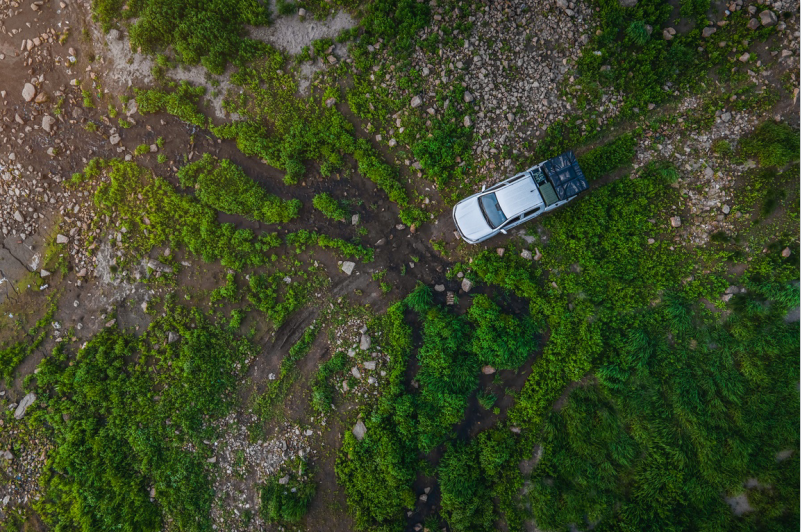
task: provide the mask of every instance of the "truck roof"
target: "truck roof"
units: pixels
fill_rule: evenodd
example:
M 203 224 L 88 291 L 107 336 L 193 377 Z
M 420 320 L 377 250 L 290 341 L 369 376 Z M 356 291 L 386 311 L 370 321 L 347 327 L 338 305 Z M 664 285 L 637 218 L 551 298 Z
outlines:
M 529 210 L 544 203 L 536 185 L 530 176 L 524 175 L 523 177 L 507 186 L 502 188 L 496 192 L 496 197 L 501 208 L 508 218 L 510 218 L 527 210 Z

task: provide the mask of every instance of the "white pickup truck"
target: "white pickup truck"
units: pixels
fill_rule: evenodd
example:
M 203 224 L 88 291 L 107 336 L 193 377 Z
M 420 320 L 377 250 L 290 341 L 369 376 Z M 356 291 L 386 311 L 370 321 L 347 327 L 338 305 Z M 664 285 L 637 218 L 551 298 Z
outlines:
M 588 184 L 573 152 L 569 151 L 563 154 L 543 162 L 489 188 L 475 194 L 459 202 L 453 209 L 453 218 L 458 232 L 465 241 L 472 244 L 480 243 L 500 233 L 506 234 L 507 230 L 552 210 L 566 203 L 588 188 Z

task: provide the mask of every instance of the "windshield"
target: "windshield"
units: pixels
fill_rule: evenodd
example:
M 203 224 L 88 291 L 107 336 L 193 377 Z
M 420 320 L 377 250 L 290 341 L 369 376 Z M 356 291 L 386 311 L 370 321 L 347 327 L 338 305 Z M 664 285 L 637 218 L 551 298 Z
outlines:
M 492 193 L 481 196 L 479 199 L 479 203 L 483 214 L 490 227 L 494 229 L 496 228 L 505 222 L 507 218 L 504 214 L 497 200 L 495 193 Z

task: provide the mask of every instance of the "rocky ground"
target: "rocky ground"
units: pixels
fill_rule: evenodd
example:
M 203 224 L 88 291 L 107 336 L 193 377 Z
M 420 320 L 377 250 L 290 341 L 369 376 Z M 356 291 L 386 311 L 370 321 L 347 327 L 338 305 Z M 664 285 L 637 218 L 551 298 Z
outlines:
M 11 339 L 18 317 L 34 321 L 43 314 L 48 296 L 59 304 L 43 346 L 20 367 L 20 376 L 0 389 L 2 408 L 15 411 L 22 398 L 22 379 L 71 327 L 82 341 L 110 323 L 108 317 L 117 306 L 119 325 L 143 329 L 150 322 L 141 305 L 172 290 L 169 286 L 142 284 L 149 258 L 131 267 L 128 277 L 111 273 L 122 252 L 107 245 L 111 239 L 120 239 L 119 219 L 99 218 L 90 191 L 67 184 L 94 156 L 133 159 L 136 145 L 147 144 L 153 156 L 144 163 L 154 169 L 157 154 L 168 156 L 165 174 L 205 151 L 236 160 L 252 175 L 269 175 L 266 166 L 241 156 L 233 142 L 199 138 L 187 154 L 190 136 L 201 133 L 171 116 L 139 115 L 135 102 L 111 98 L 114 110 L 131 124 L 121 129 L 99 102 L 97 94 L 119 96 L 130 86 L 152 85 L 152 59 L 131 51 L 125 36 L 116 30 L 106 36 L 90 21 L 87 1 L 0 0 L 0 310 L 0 341 Z M 510 172 L 514 162 L 503 154 L 523 152 L 525 143 L 542 136 L 549 125 L 575 112 L 563 89 L 574 82 L 572 67 L 595 30 L 594 11 L 585 1 L 491 2 L 469 14 L 442 9 L 433 0 L 434 23 L 417 35 L 421 41 L 464 18 L 473 25 L 460 48 L 444 47 L 434 58 L 418 49 L 411 62 L 423 75 L 427 89 L 411 102 L 434 117 L 443 111 L 434 102 L 435 90 L 456 81 L 466 87 L 465 102 L 474 102 L 476 111 L 463 119 L 476 135 L 472 150 L 480 168 L 476 183 L 496 180 Z M 671 160 L 682 171 L 677 185 L 686 197 L 681 209 L 665 214 L 676 230 L 675 245 L 703 246 L 718 231 L 734 236 L 739 230 L 734 188 L 753 162 L 738 165 L 714 153 L 713 144 L 724 139 L 733 146 L 765 118 L 759 110 L 719 110 L 712 126 L 699 132 L 664 124 L 638 139 L 634 170 L 653 160 Z M 253 441 L 248 432 L 251 414 L 244 410 L 221 421 L 214 462 L 218 472 L 213 483 L 220 500 L 212 513 L 218 530 L 230 529 L 232 517 L 258 506 L 256 484 L 298 456 L 331 462 L 331 438 L 346 430 L 334 416 L 309 418 L 291 415 L 273 425 L 268 437 Z M 387 269 L 398 293 L 410 290 L 418 279 L 436 286 L 438 297 L 453 299 L 463 280 L 445 280 L 448 262 L 432 250 L 429 239 L 442 239 L 454 254 L 461 252 L 448 209 L 416 234 L 398 223 L 387 200 L 381 199 L 381 213 L 369 220 L 369 241 L 387 243 L 373 265 L 358 265 L 352 275 L 343 274 L 329 255 L 324 258 L 331 284 L 327 293 L 381 311 L 387 304 L 371 274 Z M 27 505 L 41 494 L 37 481 L 51 444 L 18 421 L 0 422 L 0 502 L 2 506 Z M 348 375 L 333 382 L 348 407 L 379 395 L 387 357 L 372 345 L 362 319 L 352 319 L 334 332 L 329 351 L 345 350 L 350 358 Z M 768 68 L 752 76 L 759 86 L 798 85 L 799 37 L 797 16 L 783 26 L 773 47 L 753 51 Z M 296 54 L 313 39 L 332 36 L 356 23 L 342 12 L 323 22 L 293 15 L 284 26 L 251 30 L 252 35 Z M 276 342 L 293 337 L 318 315 L 316 308 L 296 317 L 263 346 L 265 359 L 249 373 L 243 387 L 276 372 L 285 348 Z M 224 270 L 179 252 L 189 287 L 206 290 L 215 287 Z M 297 73 L 304 94 L 317 72 L 348 58 L 346 46 L 337 45 L 329 58 L 318 58 Z M 702 105 L 703 95 L 686 95 L 672 108 L 654 109 L 653 118 L 670 113 L 685 121 Z M 603 93 L 597 113 L 602 125 L 615 119 L 619 111 L 619 94 Z M 784 98 L 769 111 L 798 126 L 797 87 L 792 98 Z M 798 12 L 798 2 L 759 0 L 759 6 L 735 4 L 735 8 Z M 223 75 L 209 106 L 217 120 L 234 118 L 222 111 L 221 100 L 230 86 Z M 201 67 L 171 71 L 172 78 L 208 84 Z M 391 70 L 376 83 L 400 95 L 399 76 Z M 396 123 L 390 120 L 376 143 L 391 149 Z M 379 42 L 372 48 L 379 64 L 393 63 L 385 48 Z M 319 529 L 341 530 L 350 524 L 321 523 Z M 356 193 L 375 188 L 358 176 Z M 156 145 L 158 136 L 168 139 L 165 149 Z M 402 171 L 417 174 L 411 160 Z M 360 134 L 369 134 L 367 124 L 358 124 Z M 264 526 L 257 516 L 249 529 Z M 503 248 L 504 236 L 491 243 Z M 322 481 L 334 485 L 332 472 Z

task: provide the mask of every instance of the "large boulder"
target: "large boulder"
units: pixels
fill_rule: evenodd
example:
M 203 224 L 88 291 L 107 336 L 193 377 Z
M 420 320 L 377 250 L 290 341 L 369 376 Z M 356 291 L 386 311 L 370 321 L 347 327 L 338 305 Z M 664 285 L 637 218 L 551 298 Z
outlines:
M 777 24 L 777 16 L 773 11 L 769 10 L 764 10 L 759 15 L 762 26 L 773 26 Z

